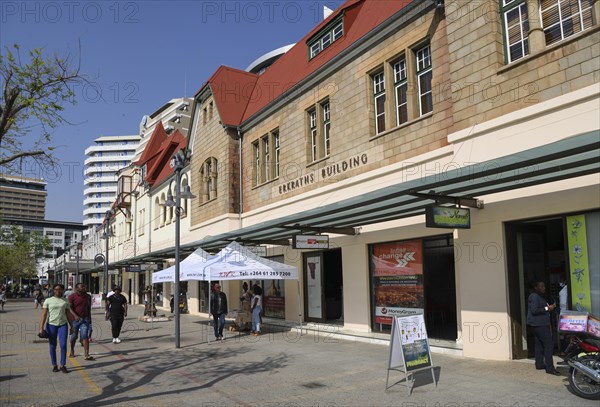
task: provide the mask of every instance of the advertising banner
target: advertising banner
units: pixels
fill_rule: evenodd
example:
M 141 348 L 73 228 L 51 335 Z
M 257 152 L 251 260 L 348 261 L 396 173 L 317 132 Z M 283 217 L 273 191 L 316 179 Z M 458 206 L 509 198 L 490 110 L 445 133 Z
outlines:
M 284 280 L 266 280 L 264 283 L 264 293 L 263 298 L 264 316 L 268 317 L 285 318 L 285 298 L 284 294 L 285 290 Z
M 375 323 L 391 325 L 394 317 L 423 313 L 424 307 L 423 272 L 423 260 L 422 239 L 408 241 L 377 244 L 372 246 L 371 262 L 374 294 L 375 312 Z
M 560 315 L 559 322 L 559 330 L 563 332 L 585 332 L 587 328 L 588 314 L 584 312 L 570 311 L 562 311 Z
M 570 280 L 569 284 L 573 306 L 575 310 L 580 311 L 591 312 L 591 294 L 589 277 L 590 273 L 588 257 L 588 250 L 586 229 L 585 214 L 566 217 L 569 255 L 569 270 Z

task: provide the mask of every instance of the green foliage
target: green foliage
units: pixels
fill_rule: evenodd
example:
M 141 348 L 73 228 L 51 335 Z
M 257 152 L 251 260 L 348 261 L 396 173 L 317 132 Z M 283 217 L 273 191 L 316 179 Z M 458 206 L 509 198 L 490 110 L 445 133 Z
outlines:
M 13 279 L 34 277 L 37 273 L 37 264 L 39 259 L 43 258 L 44 252 L 51 249 L 51 245 L 47 237 L 43 236 L 38 232 L 27 233 L 17 226 L 8 226 L 0 225 L 0 281 L 5 277 L 12 277 Z
M 55 55 L 48 57 L 44 56 L 42 48 L 29 51 L 27 61 L 21 59 L 19 46 L 15 43 L 12 48 L 5 47 L 5 54 L 0 55 L 0 72 L 2 83 L 2 94 L 0 94 L 0 167 L 7 167 L 21 157 L 32 157 L 44 164 L 53 164 L 52 155 L 52 130 L 68 122 L 63 115 L 65 103 L 75 104 L 74 85 L 86 81 L 79 73 L 79 66 L 74 64 L 69 53 L 65 56 Z

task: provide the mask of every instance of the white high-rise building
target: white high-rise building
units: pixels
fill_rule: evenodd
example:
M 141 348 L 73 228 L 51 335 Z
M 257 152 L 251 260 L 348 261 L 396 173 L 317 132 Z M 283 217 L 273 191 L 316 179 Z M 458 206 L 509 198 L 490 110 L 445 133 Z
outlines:
M 140 135 L 131 135 L 129 136 L 104 136 L 94 140 L 95 144 L 85 150 L 86 157 L 84 175 L 84 200 L 83 223 L 87 228 L 83 236 L 89 235 L 90 229 L 101 225 L 105 215 L 115 200 L 117 191 L 117 172 L 130 164 L 140 140 Z

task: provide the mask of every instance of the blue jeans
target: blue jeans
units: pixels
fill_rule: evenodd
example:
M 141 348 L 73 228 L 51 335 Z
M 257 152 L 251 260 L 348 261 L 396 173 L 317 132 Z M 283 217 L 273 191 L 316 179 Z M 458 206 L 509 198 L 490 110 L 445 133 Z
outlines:
M 79 334 L 81 335 L 81 339 L 84 340 L 89 339 L 91 334 L 91 322 L 90 318 L 83 318 L 78 321 L 76 320 L 72 322 L 73 328 L 73 333 L 71 336 L 71 340 L 77 340 Z
M 223 329 L 225 321 L 225 316 L 224 312 L 219 314 L 213 314 L 214 322 L 214 333 L 216 338 L 224 337 L 223 336 Z
M 63 367 L 66 363 L 67 344 L 68 328 L 68 324 L 57 326 L 47 324 L 46 327 L 49 337 L 50 356 L 51 360 L 53 366 L 57 366 L 56 354 L 57 340 L 57 336 L 60 343 L 60 349 L 61 353 L 60 364 Z
M 260 315 L 262 310 L 262 306 L 256 306 L 252 312 L 252 331 L 256 332 L 260 332 Z

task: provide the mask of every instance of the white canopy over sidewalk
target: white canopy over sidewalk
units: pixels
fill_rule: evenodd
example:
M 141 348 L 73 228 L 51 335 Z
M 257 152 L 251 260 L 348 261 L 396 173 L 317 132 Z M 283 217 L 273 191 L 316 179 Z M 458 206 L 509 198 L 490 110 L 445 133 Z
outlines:
M 215 257 L 211 255 L 199 247 L 197 250 L 190 254 L 187 258 L 180 262 L 180 281 L 199 280 L 198 278 L 193 278 L 199 270 L 204 270 L 204 264 Z M 154 284 L 168 282 L 175 282 L 175 265 L 174 265 L 165 269 L 152 274 L 152 283 Z

